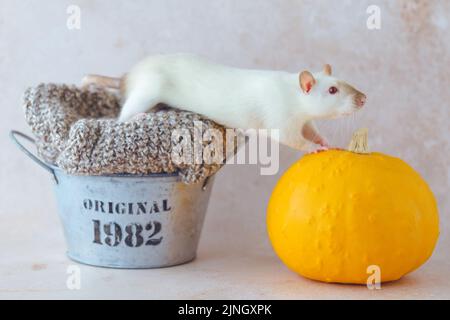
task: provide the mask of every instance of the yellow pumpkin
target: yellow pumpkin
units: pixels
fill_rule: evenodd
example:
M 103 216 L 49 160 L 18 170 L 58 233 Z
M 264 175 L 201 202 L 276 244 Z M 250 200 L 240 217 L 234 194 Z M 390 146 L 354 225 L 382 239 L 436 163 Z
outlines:
M 368 153 L 365 148 L 367 135 L 361 140 L 361 132 L 353 138 L 352 151 L 342 150 L 332 150 L 306 155 L 289 168 L 277 183 L 269 202 L 267 216 L 268 233 L 275 252 L 290 269 L 310 279 L 328 282 L 366 284 L 374 266 L 378 269 L 381 282 L 396 280 L 419 267 L 431 256 L 439 235 L 439 219 L 435 198 L 426 183 L 414 169 L 400 159 L 376 152 Z

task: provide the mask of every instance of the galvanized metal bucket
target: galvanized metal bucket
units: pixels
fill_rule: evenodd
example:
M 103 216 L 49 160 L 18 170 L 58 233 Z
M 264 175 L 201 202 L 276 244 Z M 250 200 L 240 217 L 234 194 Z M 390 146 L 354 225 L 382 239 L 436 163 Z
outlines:
M 10 136 L 20 149 L 39 165 L 51 173 L 55 181 L 55 191 L 59 213 L 63 226 L 68 248 L 68 256 L 75 261 L 96 266 L 119 268 L 154 268 L 171 266 L 189 262 L 195 258 L 198 244 L 213 182 L 213 177 L 199 183 L 187 185 L 180 181 L 178 174 L 123 175 L 93 176 L 82 176 L 68 175 L 60 169 L 41 160 L 27 149 L 18 141 L 17 136 L 34 143 L 33 139 L 19 131 L 11 131 Z

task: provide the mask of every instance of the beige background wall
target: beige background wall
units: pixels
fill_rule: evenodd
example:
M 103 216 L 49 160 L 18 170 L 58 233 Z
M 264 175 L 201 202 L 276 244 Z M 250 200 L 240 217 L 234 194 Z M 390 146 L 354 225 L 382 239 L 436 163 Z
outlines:
M 63 239 L 56 215 L 50 176 L 15 149 L 6 136 L 11 128 L 27 131 L 19 98 L 26 87 L 41 82 L 78 83 L 85 73 L 120 75 L 141 58 L 153 53 L 193 52 L 233 66 L 299 71 L 305 68 L 317 70 L 325 63 L 331 63 L 337 76 L 349 81 L 368 95 L 368 105 L 355 118 L 338 120 L 321 125 L 334 144 L 345 145 L 353 129 L 363 126 L 370 126 L 371 148 L 401 157 L 418 170 L 429 183 L 438 198 L 442 223 L 442 234 L 438 252 L 430 263 L 440 264 L 449 250 L 450 204 L 448 197 L 450 181 L 449 107 L 450 95 L 450 1 L 401 0 L 395 1 L 307 1 L 285 0 L 262 1 L 244 0 L 187 1 L 177 0 L 152 1 L 60 0 L 30 1 L 0 0 L 0 197 L 0 245 L 2 249 L 0 260 L 33 254 L 38 256 L 40 251 L 39 239 L 46 236 L 60 243 Z M 201 244 L 201 254 L 214 256 L 215 252 L 242 254 L 257 250 L 272 254 L 265 232 L 265 209 L 269 196 L 278 176 L 260 176 L 258 166 L 235 166 L 225 167 L 217 177 Z M 381 7 L 381 30 L 368 30 L 366 26 L 367 8 L 371 3 Z M 81 30 L 68 30 L 66 9 L 70 3 L 81 7 Z M 284 170 L 300 156 L 299 152 L 282 147 L 280 169 Z M 25 235 L 20 231 L 24 222 L 31 225 Z M 41 230 L 48 230 L 52 225 L 58 229 L 43 236 Z

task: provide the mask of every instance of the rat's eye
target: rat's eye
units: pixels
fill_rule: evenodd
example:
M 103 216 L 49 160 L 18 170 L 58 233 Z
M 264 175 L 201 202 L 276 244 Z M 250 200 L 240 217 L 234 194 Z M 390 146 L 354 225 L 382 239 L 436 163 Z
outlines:
M 338 88 L 334 86 L 333 86 L 329 88 L 329 93 L 333 95 L 337 93 L 338 92 Z

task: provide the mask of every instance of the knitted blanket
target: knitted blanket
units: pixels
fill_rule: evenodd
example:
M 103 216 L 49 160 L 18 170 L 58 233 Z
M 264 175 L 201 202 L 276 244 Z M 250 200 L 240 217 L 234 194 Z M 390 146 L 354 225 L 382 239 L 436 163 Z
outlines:
M 74 86 L 50 84 L 41 84 L 27 90 L 24 95 L 24 105 L 26 120 L 36 138 L 38 154 L 46 161 L 57 166 L 68 174 L 83 175 L 127 174 L 173 173 L 177 171 L 185 183 L 194 183 L 216 173 L 226 160 L 226 156 L 235 153 L 237 148 L 236 135 L 228 142 L 233 141 L 232 148 L 226 148 L 228 138 L 224 127 L 197 114 L 165 107 L 154 112 L 141 115 L 128 122 L 119 123 L 115 120 L 120 111 L 120 97 L 106 89 L 93 87 L 80 89 Z

